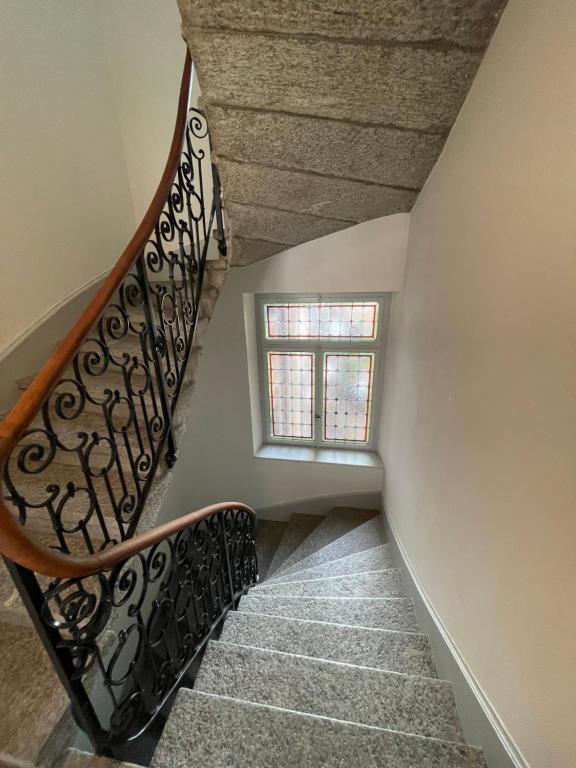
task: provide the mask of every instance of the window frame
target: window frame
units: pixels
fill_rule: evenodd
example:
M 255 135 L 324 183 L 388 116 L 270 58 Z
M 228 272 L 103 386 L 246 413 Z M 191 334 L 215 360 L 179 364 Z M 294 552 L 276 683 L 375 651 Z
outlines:
M 293 293 L 256 294 L 255 299 L 258 366 L 263 445 L 304 446 L 317 449 L 367 451 L 373 451 L 377 448 L 386 346 L 388 333 L 390 302 L 390 294 L 381 292 L 367 293 Z M 371 396 L 371 409 L 369 425 L 369 440 L 365 443 L 358 443 L 323 439 L 324 427 L 324 355 L 331 352 L 374 353 L 373 382 Z M 329 302 L 378 302 L 378 314 L 376 339 L 356 339 L 348 340 L 275 338 L 267 340 L 264 316 L 264 307 L 267 303 Z M 314 389 L 312 438 L 272 437 L 268 374 L 268 355 L 270 351 L 289 352 L 314 352 Z

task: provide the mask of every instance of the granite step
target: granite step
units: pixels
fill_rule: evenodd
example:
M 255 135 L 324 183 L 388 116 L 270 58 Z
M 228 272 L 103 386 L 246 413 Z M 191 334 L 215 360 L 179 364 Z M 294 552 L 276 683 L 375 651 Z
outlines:
M 269 571 L 270 565 L 288 524 L 282 521 L 258 519 L 257 524 L 256 546 L 257 552 L 259 578 L 261 582 L 266 576 Z
M 177 696 L 169 719 L 152 761 L 151 768 L 205 768 L 209 766 L 233 766 L 237 768 L 334 768 L 338 766 L 359 766 L 366 768 L 486 768 L 481 751 L 466 745 L 411 735 L 245 702 L 181 688 Z
M 284 561 L 278 571 L 283 572 L 318 551 L 350 532 L 378 514 L 376 510 L 369 510 L 341 507 L 330 511 L 320 523 Z
M 286 526 L 283 536 L 275 553 L 268 572 L 271 575 L 282 566 L 285 562 L 324 519 L 319 516 L 307 515 L 295 513 L 290 518 Z
M 0 623 L 0 644 L 4 650 L 0 657 L 0 699 L 2 711 L 2 725 L 0 729 L 0 752 L 3 756 L 10 757 L 15 764 L 36 764 L 40 751 L 68 705 L 68 698 L 34 628 L 10 623 Z
M 220 641 L 284 652 L 290 652 L 298 655 L 428 677 L 437 677 L 428 636 L 415 633 L 340 625 L 324 622 L 248 613 L 240 611 L 229 612 L 220 637 Z
M 195 690 L 271 706 L 423 736 L 461 742 L 463 738 L 450 683 L 437 679 L 408 675 L 270 650 L 231 644 L 219 641 L 210 641 L 195 683 Z
M 293 581 L 288 581 L 277 584 L 273 584 L 268 582 L 255 588 L 252 594 L 265 594 L 312 597 L 404 597 L 402 581 L 400 569 L 388 569 L 384 570 L 339 576 L 326 577 L 314 580 L 298 581 L 295 573 Z
M 266 584 L 278 584 L 295 580 L 301 581 L 366 572 L 391 568 L 395 566 L 393 555 L 390 545 L 383 544 L 364 551 L 343 557 L 318 566 L 296 571 L 285 575 L 269 574 Z
M 417 633 L 419 629 L 412 600 L 400 598 L 341 598 L 280 596 L 269 594 L 256 594 L 254 589 L 249 594 L 241 598 L 240 610 L 246 613 L 254 613 L 291 618 L 325 622 L 360 627 L 375 628 Z
M 277 575 L 283 577 L 298 571 L 325 564 L 331 561 L 381 545 L 385 544 L 385 534 L 380 515 L 360 525 L 350 532 L 321 548 L 290 566 L 285 565 L 277 571 Z
M 62 768 L 142 768 L 135 764 L 117 760 L 107 757 L 93 754 L 70 748 L 67 752 Z

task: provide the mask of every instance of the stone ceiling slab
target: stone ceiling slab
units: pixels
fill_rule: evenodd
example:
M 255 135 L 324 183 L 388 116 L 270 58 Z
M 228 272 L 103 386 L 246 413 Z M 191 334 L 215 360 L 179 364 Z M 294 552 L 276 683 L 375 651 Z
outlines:
M 233 223 L 233 236 L 261 240 L 270 240 L 276 243 L 283 243 L 288 246 L 295 245 L 315 239 L 350 226 L 352 222 L 347 222 L 264 207 L 247 205 L 231 202 L 226 202 L 226 210 Z
M 309 171 L 330 176 L 374 182 L 380 184 L 418 189 L 423 185 L 443 146 L 446 137 L 381 127 L 363 126 L 319 118 L 294 116 L 271 112 L 255 112 L 207 105 L 207 114 L 216 154 L 222 157 L 288 169 Z
M 245 266 L 267 258 L 290 247 L 285 244 L 240 237 L 233 237 L 232 242 L 232 248 L 231 263 L 235 266 Z
M 356 0 L 353 4 L 348 0 L 325 0 L 315 3 L 305 0 L 209 0 L 178 0 L 185 24 L 203 27 L 308 35 L 312 31 L 319 36 L 381 41 L 416 42 L 444 42 L 466 47 L 484 47 L 490 38 L 507 0 Z
M 266 35 L 219 32 L 191 29 L 187 35 L 192 47 L 200 84 L 205 102 L 281 111 L 445 133 L 452 126 L 481 60 L 481 54 L 457 49 L 443 50 L 427 47 L 365 45 L 324 39 L 270 37 Z
M 227 200 L 255 205 L 266 205 L 290 211 L 351 221 L 356 223 L 383 216 L 410 210 L 418 193 L 374 184 L 370 184 L 300 172 L 274 169 L 269 167 L 221 160 L 219 166 Z

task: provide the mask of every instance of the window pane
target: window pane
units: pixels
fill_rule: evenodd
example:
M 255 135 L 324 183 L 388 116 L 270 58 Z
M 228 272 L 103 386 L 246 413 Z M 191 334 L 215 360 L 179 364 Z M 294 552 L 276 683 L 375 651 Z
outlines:
M 264 304 L 266 339 L 305 339 L 358 340 L 375 341 L 377 333 L 378 302 L 344 302 L 314 303 L 302 303 Z
M 324 440 L 352 443 L 367 443 L 369 439 L 369 431 L 371 411 L 374 364 L 374 353 L 343 353 L 333 354 L 325 353 L 324 358 Z
M 313 439 L 313 398 L 314 376 L 314 355 L 310 353 L 290 352 L 268 352 L 267 357 L 271 433 L 271 437 Z

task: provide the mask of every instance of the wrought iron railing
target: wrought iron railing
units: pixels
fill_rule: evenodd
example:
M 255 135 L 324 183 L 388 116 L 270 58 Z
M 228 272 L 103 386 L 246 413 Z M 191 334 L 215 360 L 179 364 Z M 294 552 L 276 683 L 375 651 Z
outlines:
M 191 62 L 187 55 L 182 81 L 176 127 L 164 175 L 144 220 L 96 296 L 0 425 L 0 467 L 4 490 L 0 502 L 0 548 L 24 602 L 71 699 L 74 715 L 99 751 L 113 751 L 114 746 L 136 738 L 148 727 L 225 613 L 256 579 L 253 513 L 241 504 L 221 505 L 138 535 L 138 529 L 151 489 L 176 458 L 176 410 L 179 394 L 190 382 L 185 373 L 195 342 L 208 249 L 214 239 L 221 255 L 226 253 L 217 169 L 210 162 L 210 145 L 205 117 L 189 105 Z
M 226 614 L 257 579 L 255 514 L 242 504 L 224 503 L 173 522 L 170 528 L 156 530 L 125 542 L 136 553 L 84 578 L 57 579 L 42 587 L 32 572 L 13 563 L 7 564 L 71 700 L 75 721 L 88 735 L 97 753 L 135 759 L 129 746 L 148 729 L 203 650 L 207 641 L 218 632 Z M 117 558 L 117 546 L 106 551 L 110 561 Z

